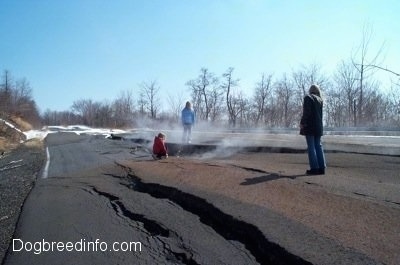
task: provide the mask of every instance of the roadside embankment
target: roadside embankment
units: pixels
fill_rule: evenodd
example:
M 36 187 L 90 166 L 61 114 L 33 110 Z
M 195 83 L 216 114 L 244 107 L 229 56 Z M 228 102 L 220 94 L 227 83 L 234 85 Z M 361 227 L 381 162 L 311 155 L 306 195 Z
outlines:
M 26 198 L 34 185 L 37 177 L 42 168 L 45 159 L 45 155 L 42 141 L 32 140 L 19 145 L 13 149 L 6 152 L 0 157 L 0 228 L 0 261 L 4 258 L 13 235 L 23 205 Z

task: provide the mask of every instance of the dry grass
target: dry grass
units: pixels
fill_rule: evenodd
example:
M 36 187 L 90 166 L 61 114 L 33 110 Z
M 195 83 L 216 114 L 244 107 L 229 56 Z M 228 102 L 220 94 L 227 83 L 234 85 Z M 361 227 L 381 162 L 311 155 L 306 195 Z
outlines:
M 33 126 L 29 123 L 21 118 L 16 116 L 12 116 L 11 119 L 12 122 L 16 124 L 18 128 L 22 131 L 28 131 L 33 129 Z
M 3 137 L 0 137 L 0 153 L 4 152 L 8 152 L 14 149 L 19 146 L 19 144 L 14 142 L 12 142 Z M 40 148 L 40 149 L 44 147 L 44 144 L 42 140 L 38 139 L 31 139 L 21 144 L 23 144 L 28 147 L 36 148 Z
M 25 146 L 30 147 L 39 148 L 43 148 L 44 146 L 44 144 L 42 140 L 38 139 L 31 139 L 23 143 Z
M 0 153 L 5 152 L 9 152 L 9 151 L 18 147 L 19 143 L 14 141 L 14 140 L 4 137 L 0 137 Z M 21 118 L 16 116 L 12 116 L 10 119 L 11 122 L 16 125 L 16 127 L 22 131 L 27 131 L 33 129 L 32 125 Z M 43 143 L 39 140 L 31 140 L 24 143 L 24 145 L 26 145 L 30 147 L 36 147 L 40 148 L 43 147 Z M 16 130 L 15 133 L 17 133 Z
M 18 145 L 19 144 L 13 143 L 5 138 L 4 137 L 0 137 L 0 153 L 4 152 L 8 152 L 9 151 L 16 148 Z

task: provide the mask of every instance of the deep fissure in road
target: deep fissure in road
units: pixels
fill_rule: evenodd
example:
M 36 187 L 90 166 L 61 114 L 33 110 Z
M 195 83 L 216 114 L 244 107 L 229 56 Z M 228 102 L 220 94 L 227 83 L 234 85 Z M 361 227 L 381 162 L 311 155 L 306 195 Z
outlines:
M 225 213 L 204 199 L 182 191 L 173 187 L 166 186 L 154 183 L 143 183 L 140 178 L 128 171 L 128 176 L 133 182 L 129 185 L 122 183 L 135 191 L 145 193 L 159 199 L 167 199 L 175 203 L 180 206 L 185 210 L 199 216 L 200 221 L 204 224 L 212 228 L 219 234 L 227 240 L 240 242 L 244 245 L 260 264 L 311 264 L 311 263 L 289 252 L 285 249 L 277 244 L 269 241 L 257 227 L 249 223 L 237 219 L 232 216 Z
M 101 191 L 99 191 L 96 187 L 92 187 L 93 191 L 94 191 L 98 194 L 107 198 L 110 202 L 113 208 L 116 213 L 121 212 L 123 215 L 131 220 L 136 221 L 143 223 L 144 228 L 153 236 L 157 235 L 165 237 L 169 237 L 169 231 L 157 223 L 144 217 L 143 215 L 137 214 L 134 213 L 128 210 L 118 197 L 108 193 Z
M 108 199 L 113 209 L 117 214 L 122 213 L 126 217 L 133 221 L 142 223 L 144 228 L 148 231 L 150 235 L 155 236 L 170 237 L 170 231 L 159 224 L 157 222 L 144 217 L 143 215 L 134 213 L 126 208 L 124 204 L 121 202 L 120 198 L 112 194 L 98 190 L 96 187 L 92 186 L 92 190 L 99 195 L 104 197 Z M 170 249 L 166 249 L 171 255 L 172 261 L 182 262 L 183 264 L 192 265 L 200 265 L 187 253 L 181 253 L 173 251 Z

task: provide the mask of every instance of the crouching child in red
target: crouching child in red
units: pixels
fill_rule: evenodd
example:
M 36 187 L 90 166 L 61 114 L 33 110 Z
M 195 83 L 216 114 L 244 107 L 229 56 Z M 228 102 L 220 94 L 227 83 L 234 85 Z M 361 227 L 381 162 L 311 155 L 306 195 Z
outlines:
M 166 135 L 162 133 L 160 133 L 154 138 L 153 151 L 153 158 L 156 159 L 167 158 L 168 156 L 167 148 L 165 144 Z

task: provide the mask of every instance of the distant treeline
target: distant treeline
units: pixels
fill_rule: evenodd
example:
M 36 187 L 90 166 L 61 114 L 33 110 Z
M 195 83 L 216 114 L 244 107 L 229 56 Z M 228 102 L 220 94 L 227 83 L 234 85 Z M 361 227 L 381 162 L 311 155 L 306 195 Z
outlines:
M 325 76 L 317 65 L 303 67 L 288 74 L 286 73 L 278 77 L 263 73 L 253 87 L 241 87 L 239 78 L 234 77 L 234 68 L 229 68 L 219 76 L 205 68 L 201 68 L 198 76 L 184 83 L 191 94 L 191 99 L 198 121 L 219 125 L 220 127 L 241 128 L 297 128 L 302 111 L 303 98 L 308 92 L 310 84 L 318 84 L 322 89 L 324 101 L 324 123 L 326 127 L 334 128 L 351 127 L 375 127 L 400 128 L 400 83 L 394 83 L 389 87 L 383 87 L 373 78 L 373 74 L 361 73 L 354 64 L 343 62 L 331 76 Z M 1 82 L 0 92 L 1 112 L 18 115 L 35 124 L 48 125 L 66 125 L 79 124 L 96 127 L 126 128 L 141 125 L 148 126 L 165 122 L 172 125 L 179 123 L 180 112 L 185 103 L 182 94 L 168 96 L 168 106 L 162 106 L 160 102 L 160 85 L 155 81 L 140 84 L 137 88 L 120 92 L 113 101 L 98 102 L 91 99 L 80 99 L 72 103 L 70 110 L 60 111 L 45 110 L 40 116 L 32 96 L 28 81 L 24 78 L 13 82 L 8 71 L 4 71 Z
M 185 85 L 191 93 L 192 103 L 199 121 L 207 122 L 225 127 L 246 128 L 297 128 L 302 111 L 303 98 L 308 92 L 309 86 L 314 83 L 319 85 L 323 91 L 324 103 L 324 125 L 331 128 L 342 127 L 388 127 L 393 128 L 400 127 L 400 90 L 398 84 L 394 84 L 390 87 L 384 89 L 372 76 L 363 79 L 362 90 L 356 69 L 350 65 L 342 64 L 334 75 L 330 77 L 323 75 L 317 66 L 304 67 L 291 73 L 274 78 L 272 74 L 261 74 L 259 79 L 253 87 L 244 88 L 240 86 L 239 78 L 234 77 L 234 68 L 228 68 L 226 72 L 219 76 L 211 72 L 206 68 L 202 68 L 198 77 L 187 81 Z M 164 121 L 170 123 L 178 123 L 180 112 L 185 103 L 180 95 L 173 96 L 169 95 L 167 111 L 160 112 L 160 86 L 154 81 L 149 83 L 142 83 L 138 88 L 122 92 L 112 103 L 102 102 L 95 102 L 90 99 L 82 99 L 74 102 L 70 111 L 57 112 L 48 110 L 43 114 L 43 120 L 45 124 L 81 124 L 98 127 L 124 127 L 135 126 L 139 120 Z

